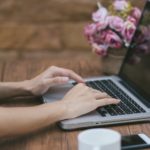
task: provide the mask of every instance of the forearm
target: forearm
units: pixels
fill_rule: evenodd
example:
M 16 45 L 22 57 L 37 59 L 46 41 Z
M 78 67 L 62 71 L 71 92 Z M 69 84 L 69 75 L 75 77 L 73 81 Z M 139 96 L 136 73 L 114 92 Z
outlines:
M 29 89 L 28 85 L 28 81 L 24 81 L 20 82 L 0 82 L 0 99 L 10 98 L 20 96 L 28 96 L 32 95 Z
M 49 104 L 45 104 L 38 106 L 22 108 L 0 108 L 0 137 L 5 138 L 12 136 L 15 136 L 24 134 L 28 133 L 33 132 L 40 129 L 48 126 L 51 124 L 61 120 L 65 119 L 65 107 L 63 107 L 63 105 L 58 102 L 54 102 L 56 103 Z

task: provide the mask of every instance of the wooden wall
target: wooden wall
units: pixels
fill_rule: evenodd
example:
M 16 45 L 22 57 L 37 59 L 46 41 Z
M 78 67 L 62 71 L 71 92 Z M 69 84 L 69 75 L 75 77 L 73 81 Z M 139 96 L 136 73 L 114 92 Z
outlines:
M 91 21 L 91 14 L 96 8 L 96 0 L 0 0 L 0 56 L 10 55 L 15 56 L 25 52 L 42 52 L 52 51 L 54 52 L 67 50 L 70 51 L 89 51 L 90 47 L 87 42 L 83 34 L 83 29 L 85 25 Z M 113 0 L 102 0 L 106 3 L 111 3 Z M 131 0 L 134 1 L 138 0 Z

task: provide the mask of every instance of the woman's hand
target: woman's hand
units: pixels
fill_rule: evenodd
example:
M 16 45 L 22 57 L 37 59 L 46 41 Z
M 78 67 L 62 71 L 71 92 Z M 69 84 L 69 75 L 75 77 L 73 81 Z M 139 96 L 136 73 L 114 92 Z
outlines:
M 29 89 L 29 91 L 33 94 L 31 95 L 37 96 L 41 95 L 45 93 L 52 87 L 58 85 L 66 84 L 69 80 L 70 79 L 72 79 L 78 82 L 79 83 L 83 83 L 84 81 L 80 76 L 71 70 L 58 67 L 54 66 L 53 66 L 49 68 L 45 71 L 36 77 L 31 80 L 27 81 L 27 85 L 26 85 Z
M 110 97 L 110 96 L 105 93 L 98 91 L 88 87 L 84 84 L 81 83 L 77 85 L 68 92 L 60 103 L 63 104 L 60 106 L 65 106 L 64 108 L 65 112 L 63 118 L 64 119 L 69 119 L 77 117 L 90 112 L 96 109 L 101 106 L 112 104 L 116 104 L 120 102 L 120 100 L 114 99 Z

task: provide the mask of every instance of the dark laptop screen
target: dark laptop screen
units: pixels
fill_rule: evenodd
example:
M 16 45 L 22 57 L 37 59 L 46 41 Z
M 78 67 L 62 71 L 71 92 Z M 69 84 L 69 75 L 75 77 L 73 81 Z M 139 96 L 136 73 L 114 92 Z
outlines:
M 141 20 L 139 25 L 132 42 L 124 62 L 121 70 L 120 73 L 121 78 L 122 78 L 128 82 L 128 84 L 133 86 L 135 90 L 147 100 L 149 100 L 149 104 L 150 102 L 150 0 L 146 5 L 144 10 L 142 19 Z

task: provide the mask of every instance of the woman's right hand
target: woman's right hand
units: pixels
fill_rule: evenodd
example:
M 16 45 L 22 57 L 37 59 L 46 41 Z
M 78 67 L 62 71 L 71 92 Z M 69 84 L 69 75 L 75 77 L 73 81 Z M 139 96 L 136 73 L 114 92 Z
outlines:
M 70 90 L 64 97 L 61 102 L 65 107 L 65 115 L 63 119 L 69 119 L 77 117 L 90 112 L 98 108 L 99 107 L 111 104 L 116 104 L 120 102 L 120 100 L 115 99 L 110 97 L 110 96 L 105 93 L 93 89 L 88 87 L 84 84 L 80 83 Z

